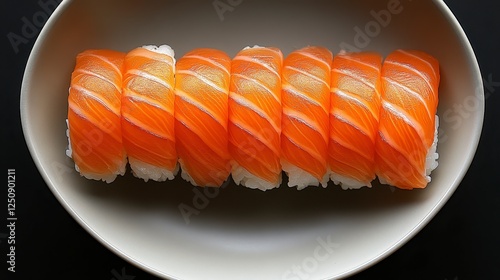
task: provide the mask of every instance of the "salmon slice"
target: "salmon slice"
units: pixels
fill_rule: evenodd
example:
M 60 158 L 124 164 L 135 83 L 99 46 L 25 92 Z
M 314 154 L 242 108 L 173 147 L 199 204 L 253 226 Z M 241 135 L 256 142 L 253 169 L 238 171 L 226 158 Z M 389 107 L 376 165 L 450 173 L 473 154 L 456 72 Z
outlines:
M 229 149 L 232 159 L 232 176 L 235 183 L 251 188 L 265 190 L 277 187 L 281 184 L 280 145 L 281 123 L 281 72 L 283 61 L 283 55 L 279 49 L 255 46 L 251 48 L 247 47 L 240 51 L 233 59 L 231 65 L 231 75 L 229 99 L 229 122 L 228 126 L 229 140 Z
M 126 154 L 123 146 L 120 120 L 121 108 L 122 70 L 125 53 L 109 50 L 87 50 L 77 55 L 75 68 L 72 73 L 68 99 L 68 132 L 69 144 L 67 155 L 73 158 L 76 170 L 86 178 L 105 181 L 109 183 L 115 180 L 118 175 L 123 175 L 126 168 Z
M 440 80 L 439 65 L 437 60 L 429 54 L 420 51 L 408 50 L 397 50 L 387 56 L 382 69 L 382 85 L 383 89 L 379 128 L 376 143 L 376 173 L 382 183 L 389 184 L 402 189 L 424 188 L 430 181 L 430 172 L 438 166 L 436 160 L 437 130 L 438 120 L 436 114 L 438 103 L 438 89 Z
M 281 160 L 282 168 L 287 174 L 289 179 L 288 186 L 292 187 L 297 186 L 300 190 L 310 185 L 318 186 L 320 182 L 324 188 L 328 184 L 327 162 L 330 98 L 330 87 L 331 67 L 333 56 L 329 50 L 322 47 L 310 46 L 295 51 L 289 54 L 284 61 L 282 73 L 282 119 L 281 142 Z
M 175 148 L 174 125 L 174 71 L 175 63 L 173 50 L 168 45 L 157 46 L 145 46 L 134 49 L 127 53 L 124 64 L 122 107 L 122 116 L 121 121 L 124 147 L 126 151 L 131 169 L 134 175 L 147 181 L 151 179 L 157 181 L 172 180 L 177 172 L 177 156 Z
M 375 179 L 375 141 L 378 130 L 381 92 L 381 83 L 380 78 L 382 62 L 382 58 L 380 54 L 370 52 L 348 53 L 343 52 L 335 56 L 332 65 L 331 95 L 329 145 L 328 152 L 330 177 L 335 184 L 340 184 L 343 189 L 353 189 L 365 186 L 371 187 L 371 181 Z
M 213 49 L 202 48 L 193 50 L 185 54 L 178 62 L 176 68 L 175 101 L 175 128 L 176 146 L 182 171 L 181 176 L 195 186 L 212 187 L 219 187 L 228 178 L 230 171 L 228 144 L 228 100 L 231 59 L 226 53 Z

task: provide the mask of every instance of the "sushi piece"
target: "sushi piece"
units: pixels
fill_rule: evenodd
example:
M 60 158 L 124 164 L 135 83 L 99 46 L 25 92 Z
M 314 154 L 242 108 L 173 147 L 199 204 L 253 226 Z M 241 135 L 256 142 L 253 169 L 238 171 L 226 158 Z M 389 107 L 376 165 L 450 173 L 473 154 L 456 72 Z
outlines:
M 229 142 L 229 149 L 232 160 L 231 169 L 232 177 L 236 184 L 240 184 L 249 188 L 264 190 L 279 187 L 282 180 L 280 158 L 281 111 L 281 72 L 283 61 L 283 55 L 280 49 L 255 46 L 244 48 L 234 57 L 231 64 L 231 75 L 229 99 L 229 122 L 228 126 Z
M 121 121 L 120 123 L 121 108 L 122 70 L 125 53 L 109 50 L 87 50 L 77 55 L 75 67 L 71 77 L 68 100 L 68 116 L 67 121 L 68 129 L 67 133 L 69 144 L 66 154 L 74 160 L 76 170 L 83 176 L 89 179 L 102 180 L 109 183 L 115 180 L 118 175 L 123 175 L 126 169 L 126 154 L 122 142 Z
M 150 180 L 159 181 L 172 180 L 176 174 L 178 169 L 174 132 L 174 69 L 175 65 L 174 52 L 168 45 L 160 46 L 145 46 L 134 49 L 127 53 L 124 64 L 123 90 L 121 110 L 121 119 L 123 143 L 132 172 L 135 176 L 146 181 Z
M 181 177 L 196 186 L 209 187 L 219 187 L 229 177 L 230 171 L 227 124 L 228 120 L 228 100 L 231 58 L 225 53 L 214 49 L 201 48 L 190 51 L 180 58 L 176 66 L 175 101 L 175 129 L 176 147 L 182 172 Z
M 403 189 L 425 188 L 431 179 L 429 175 L 437 166 L 438 153 L 436 154 L 438 118 L 436 114 L 438 103 L 438 89 L 440 80 L 439 63 L 435 58 L 425 52 L 410 50 L 396 50 L 387 56 L 382 68 L 382 103 L 379 124 L 379 129 L 376 141 L 376 173 L 381 183 L 388 184 Z
M 376 178 L 375 171 L 375 141 L 378 131 L 381 91 L 381 83 L 380 79 L 382 62 L 382 58 L 380 54 L 370 52 L 348 53 L 342 52 L 335 56 L 332 65 L 330 121 L 328 154 L 330 173 L 330 179 L 336 184 L 340 184 L 343 189 L 357 189 L 364 186 L 371 187 L 371 182 Z
M 330 88 L 331 66 L 333 55 L 328 49 L 322 47 L 310 46 L 292 52 L 284 59 L 282 74 L 282 119 L 281 142 L 281 162 L 283 171 L 288 175 L 288 186 L 302 189 L 310 185 L 326 187 L 328 182 L 327 162 L 330 98 Z

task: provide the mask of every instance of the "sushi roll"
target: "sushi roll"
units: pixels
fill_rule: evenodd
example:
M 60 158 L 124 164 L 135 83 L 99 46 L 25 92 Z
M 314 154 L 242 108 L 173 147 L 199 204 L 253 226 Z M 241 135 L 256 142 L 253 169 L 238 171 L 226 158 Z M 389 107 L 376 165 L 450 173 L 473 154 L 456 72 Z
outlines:
M 281 162 L 283 171 L 288 175 L 288 186 L 302 189 L 308 186 L 327 186 L 328 181 L 327 162 L 330 98 L 330 88 L 331 66 L 333 55 L 328 49 L 322 47 L 310 46 L 292 52 L 284 59 L 282 74 L 282 119 L 281 142 Z
M 381 54 L 369 52 L 349 53 L 341 52 L 335 56 L 332 64 L 330 120 L 328 156 L 330 174 L 330 178 L 335 184 L 339 184 L 344 189 L 356 189 L 364 186 L 371 187 L 371 183 L 375 178 L 375 140 L 378 132 L 381 92 L 381 84 L 380 79 L 382 63 Z
M 228 101 L 231 59 L 227 54 L 219 50 L 204 48 L 190 51 L 180 58 L 176 66 L 175 99 L 175 131 L 176 147 L 181 167 L 181 177 L 195 186 L 208 187 L 219 187 L 230 175 L 230 157 L 228 149 Z
M 201 47 L 186 53 L 176 62 L 174 52 L 168 45 L 139 47 L 126 53 L 104 49 L 83 51 L 77 55 L 69 87 L 67 123 L 68 146 L 66 153 L 74 162 L 76 170 L 84 177 L 109 183 L 125 173 L 127 162 L 134 176 L 145 180 L 164 181 L 174 179 L 180 169 L 182 178 L 197 187 L 220 187 L 231 177 L 235 183 L 253 189 L 267 190 L 279 187 L 282 182 L 282 172 L 286 173 L 289 186 L 300 190 L 308 186 L 326 186 L 330 180 L 344 189 L 368 188 L 377 177 L 381 183 L 404 189 L 425 188 L 431 179 L 430 174 L 437 166 L 438 117 L 437 112 L 440 77 L 439 62 L 429 54 L 415 50 L 395 50 L 384 59 L 379 53 L 369 52 L 348 53 L 343 51 L 334 56 L 328 49 L 318 46 L 310 46 L 291 52 L 285 59 L 278 48 L 257 46 L 244 48 L 232 59 L 223 51 Z
M 438 103 L 438 89 L 440 80 L 439 65 L 438 61 L 430 55 L 421 51 L 409 50 L 396 50 L 387 56 L 382 66 L 382 101 L 378 132 L 376 140 L 376 173 L 381 183 L 388 184 L 403 189 L 425 188 L 431 179 L 430 174 L 437 166 L 438 155 L 436 151 L 437 139 L 438 118 L 436 114 Z
M 126 155 L 122 140 L 121 121 L 120 123 L 121 113 L 122 72 L 125 53 L 109 50 L 86 50 L 76 56 L 76 64 L 71 76 L 68 100 L 67 134 L 69 142 L 66 154 L 74 160 L 76 170 L 83 176 L 89 179 L 102 180 L 109 183 L 115 180 L 118 175 L 124 175 L 126 168 Z
M 231 165 L 232 177 L 236 184 L 240 184 L 249 188 L 266 190 L 278 187 L 282 181 L 280 158 L 281 111 L 281 71 L 283 63 L 283 53 L 277 48 L 255 46 L 244 48 L 232 59 L 229 99 L 229 120 L 228 125 L 229 149 L 232 160 Z
M 172 180 L 176 174 L 178 169 L 174 132 L 174 74 L 175 62 L 173 49 L 166 45 L 160 46 L 145 46 L 134 49 L 127 53 L 124 63 L 123 88 L 121 111 L 121 119 L 123 143 L 132 172 L 137 177 L 146 181 L 150 180 L 159 181 Z

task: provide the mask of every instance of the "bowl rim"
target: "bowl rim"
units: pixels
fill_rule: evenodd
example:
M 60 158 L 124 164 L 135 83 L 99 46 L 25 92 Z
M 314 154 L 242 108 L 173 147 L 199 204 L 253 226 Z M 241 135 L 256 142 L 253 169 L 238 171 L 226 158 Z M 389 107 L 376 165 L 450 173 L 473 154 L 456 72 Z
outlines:
M 161 278 L 178 279 L 166 272 L 162 272 L 127 254 L 102 237 L 87 223 L 80 216 L 67 202 L 57 189 L 47 170 L 42 164 L 32 138 L 30 118 L 30 113 L 27 109 L 28 90 L 31 78 L 34 74 L 31 65 L 36 63 L 37 55 L 44 44 L 47 35 L 60 17 L 76 0 L 66 0 L 61 2 L 50 16 L 46 23 L 42 28 L 30 52 L 22 79 L 20 99 L 20 116 L 23 135 L 33 161 L 46 184 L 59 202 L 78 224 L 89 233 L 95 239 L 116 255 L 133 265 L 139 267 L 157 277 Z M 472 149 L 465 160 L 463 167 L 457 175 L 452 185 L 448 188 L 443 196 L 413 229 L 398 240 L 391 246 L 372 259 L 333 277 L 340 278 L 348 277 L 358 273 L 376 264 L 395 252 L 410 240 L 428 224 L 452 196 L 465 176 L 474 158 L 480 140 L 483 127 L 485 106 L 484 87 L 480 69 L 475 53 L 465 32 L 453 13 L 443 0 L 433 0 L 433 3 L 450 25 L 468 54 L 467 59 L 477 84 L 479 106 L 478 110 L 482 112 L 477 119 L 473 133 L 477 136 L 472 144 Z

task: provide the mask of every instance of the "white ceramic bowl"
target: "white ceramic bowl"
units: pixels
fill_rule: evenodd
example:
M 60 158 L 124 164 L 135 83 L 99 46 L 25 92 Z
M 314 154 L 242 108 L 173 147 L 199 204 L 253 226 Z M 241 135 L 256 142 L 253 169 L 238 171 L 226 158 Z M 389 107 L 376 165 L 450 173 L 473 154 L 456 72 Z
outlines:
M 442 1 L 263 1 L 220 0 L 212 1 L 178 1 L 68 0 L 62 2 L 44 27 L 29 58 L 22 87 L 21 102 L 22 123 L 27 143 L 34 160 L 48 186 L 67 211 L 91 234 L 115 253 L 157 276 L 178 279 L 291 279 L 320 279 L 345 277 L 370 266 L 393 252 L 418 232 L 439 210 L 458 186 L 474 155 L 482 127 L 484 104 L 481 77 L 472 49 L 459 24 Z M 217 192 L 204 193 L 179 179 L 165 183 L 144 182 L 128 174 L 109 185 L 85 179 L 74 171 L 72 160 L 65 156 L 67 100 L 70 77 L 77 53 L 90 48 L 106 48 L 126 51 L 145 44 L 168 44 L 174 48 L 177 58 L 193 48 L 211 47 L 223 50 L 232 56 L 243 47 L 254 44 L 280 47 L 285 54 L 307 45 L 322 45 L 336 53 L 342 48 L 378 51 L 385 55 L 398 48 L 421 49 L 437 57 L 441 64 L 442 78 L 438 113 L 441 117 L 439 150 L 440 156 L 439 167 L 432 175 L 432 181 L 425 190 L 401 191 L 382 186 L 356 191 L 342 191 L 337 187 L 311 188 L 301 191 L 284 187 L 272 191 L 262 192 L 231 185 Z M 191 216 L 181 214 L 180 207 L 190 212 Z

